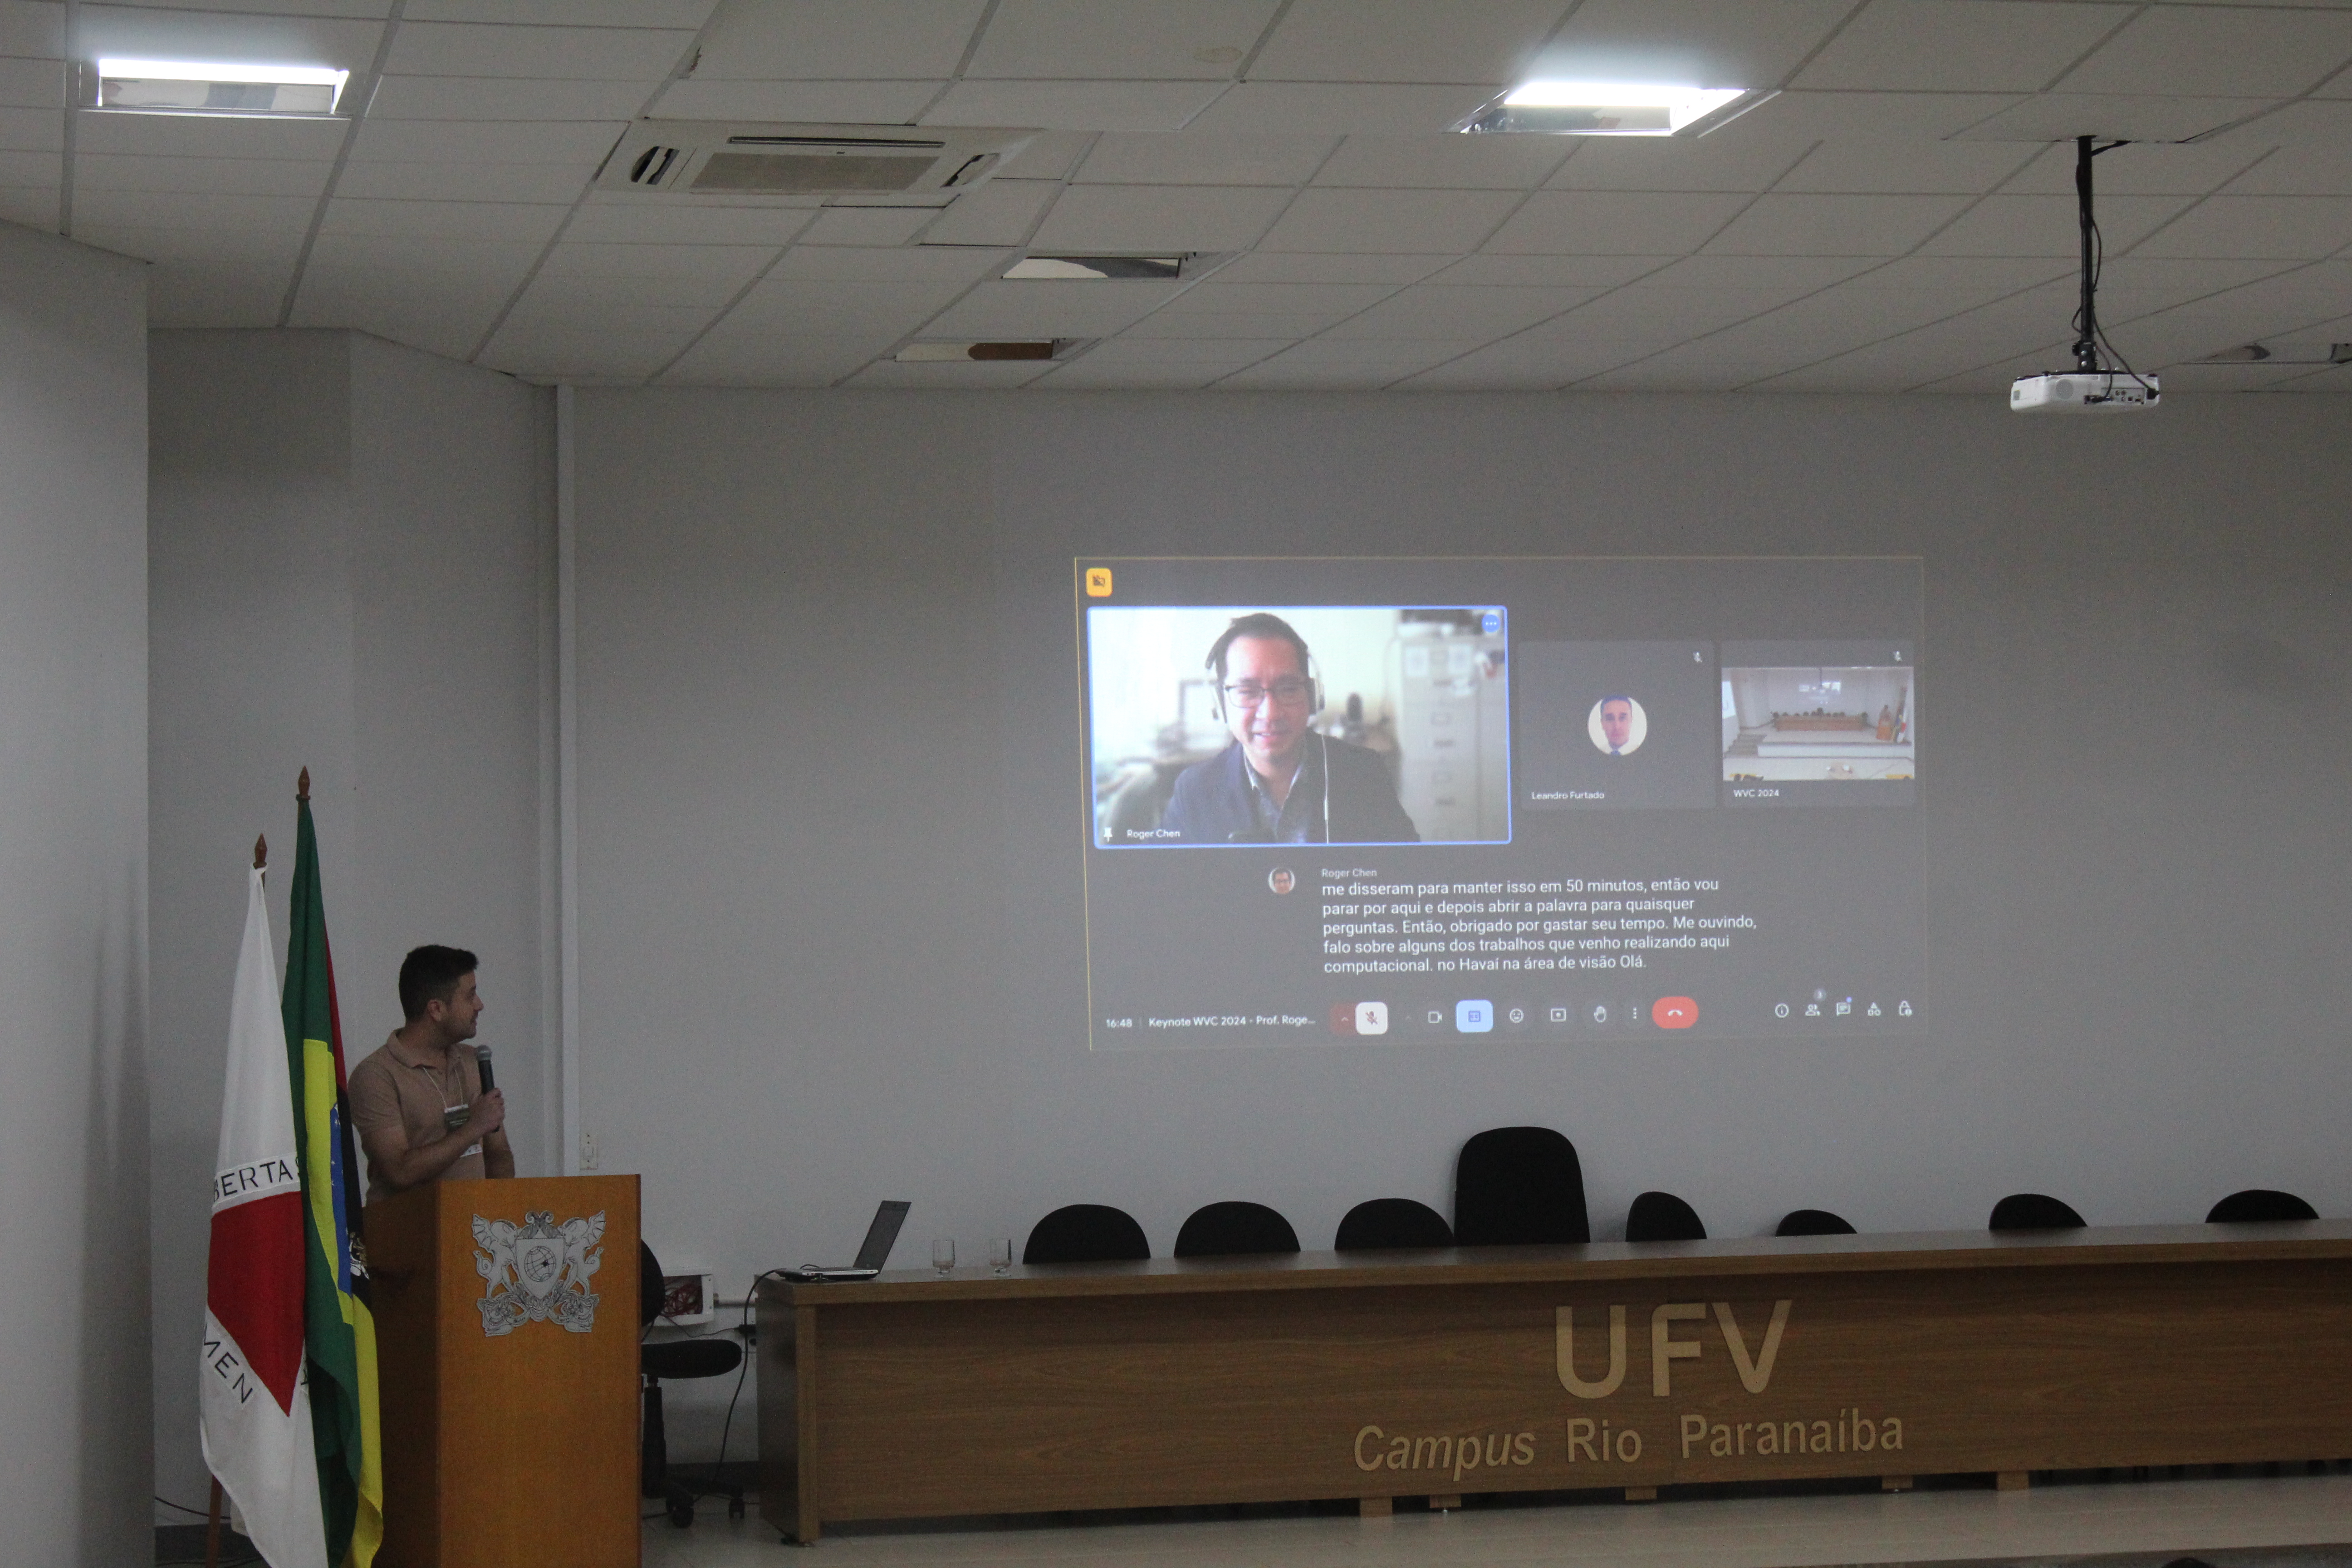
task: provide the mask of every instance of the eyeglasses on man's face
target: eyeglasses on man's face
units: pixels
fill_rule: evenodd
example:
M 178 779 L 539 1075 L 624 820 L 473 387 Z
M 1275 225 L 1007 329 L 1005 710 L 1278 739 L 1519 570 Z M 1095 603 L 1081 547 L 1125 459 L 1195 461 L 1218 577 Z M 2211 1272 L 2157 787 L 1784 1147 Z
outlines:
M 1289 708 L 1304 706 L 1312 688 L 1308 681 L 1298 677 L 1280 678 L 1267 684 L 1246 681 L 1227 684 L 1223 689 L 1227 700 L 1238 709 L 1255 710 L 1263 706 L 1270 698 L 1279 706 Z

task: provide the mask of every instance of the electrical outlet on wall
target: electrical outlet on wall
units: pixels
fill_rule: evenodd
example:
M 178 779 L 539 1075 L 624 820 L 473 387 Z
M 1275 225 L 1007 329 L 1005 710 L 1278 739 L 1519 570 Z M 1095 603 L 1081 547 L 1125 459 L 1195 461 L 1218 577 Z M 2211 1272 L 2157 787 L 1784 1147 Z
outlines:
M 593 1131 L 583 1131 L 581 1135 L 580 1165 L 583 1170 L 591 1171 L 598 1169 L 599 1154 L 597 1137 Z

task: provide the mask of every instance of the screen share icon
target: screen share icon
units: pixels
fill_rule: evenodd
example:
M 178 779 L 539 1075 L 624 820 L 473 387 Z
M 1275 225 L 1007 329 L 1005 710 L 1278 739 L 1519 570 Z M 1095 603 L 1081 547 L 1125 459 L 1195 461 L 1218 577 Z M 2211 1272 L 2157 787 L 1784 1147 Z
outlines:
M 1492 1002 L 1486 1000 L 1463 1000 L 1456 1003 L 1455 1026 L 1458 1031 L 1465 1034 L 1491 1032 L 1494 1028 L 1495 1016 Z

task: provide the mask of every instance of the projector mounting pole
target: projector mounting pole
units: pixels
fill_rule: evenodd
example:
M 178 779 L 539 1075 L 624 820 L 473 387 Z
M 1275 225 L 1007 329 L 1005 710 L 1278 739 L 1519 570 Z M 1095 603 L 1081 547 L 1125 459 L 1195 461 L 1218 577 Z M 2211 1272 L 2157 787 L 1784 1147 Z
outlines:
M 2077 138 L 2077 159 L 2075 174 L 2081 253 L 2081 301 L 2079 318 L 2080 334 L 2073 346 L 2077 372 L 2096 374 L 2100 370 L 2095 309 L 2096 260 L 2095 252 L 2097 232 L 2095 222 L 2093 174 L 2094 137 L 2084 134 Z

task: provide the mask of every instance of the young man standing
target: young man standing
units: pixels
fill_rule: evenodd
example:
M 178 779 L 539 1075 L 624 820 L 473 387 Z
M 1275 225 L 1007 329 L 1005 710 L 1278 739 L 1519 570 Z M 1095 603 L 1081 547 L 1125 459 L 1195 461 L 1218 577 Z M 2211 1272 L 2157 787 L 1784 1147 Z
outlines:
M 432 1182 L 513 1177 L 516 1164 L 503 1127 L 504 1107 L 500 1090 L 481 1091 L 476 1052 L 467 1045 L 484 1006 L 477 989 L 475 953 L 445 946 L 426 945 L 408 952 L 399 973 L 398 988 L 405 1023 L 349 1074 L 348 1089 L 352 1121 L 368 1163 L 367 1202 Z

